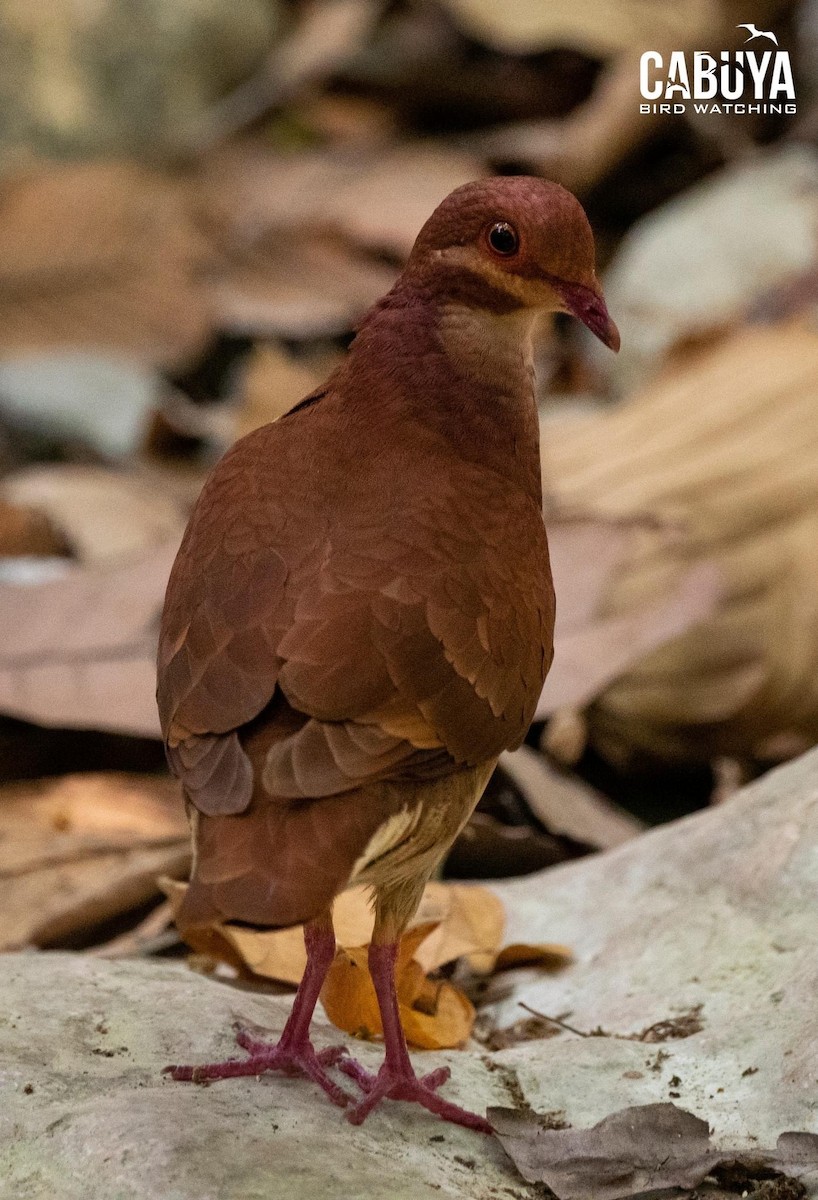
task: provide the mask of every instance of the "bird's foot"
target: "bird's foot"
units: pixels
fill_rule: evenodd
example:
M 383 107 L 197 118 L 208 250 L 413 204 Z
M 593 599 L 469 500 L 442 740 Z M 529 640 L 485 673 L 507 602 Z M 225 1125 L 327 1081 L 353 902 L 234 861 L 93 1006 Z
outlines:
M 357 1084 L 366 1095 L 371 1092 L 378 1082 L 379 1076 L 367 1070 L 356 1060 L 344 1055 L 336 1061 L 337 1067 Z M 448 1067 L 439 1068 L 415 1081 L 434 1091 L 449 1079 L 451 1072 Z
M 346 1059 L 346 1047 L 336 1046 L 317 1052 L 307 1038 L 297 1040 L 283 1036 L 276 1045 L 260 1041 L 246 1030 L 239 1027 L 236 1032 L 236 1041 L 248 1054 L 248 1058 L 189 1066 L 170 1065 L 162 1071 L 177 1081 L 204 1083 L 235 1077 L 258 1075 L 268 1071 L 278 1070 L 290 1075 L 306 1075 L 321 1087 L 333 1103 L 343 1108 L 352 1098 L 328 1076 L 326 1069 Z
M 493 1133 L 492 1127 L 486 1119 L 444 1099 L 437 1094 L 437 1089 L 450 1078 L 450 1068 L 439 1068 L 419 1078 L 410 1069 L 398 1070 L 385 1062 L 377 1075 L 373 1075 L 352 1059 L 344 1057 L 337 1060 L 337 1066 L 360 1086 L 366 1095 L 359 1103 L 347 1110 L 347 1116 L 351 1123 L 360 1125 L 383 1099 L 415 1101 L 444 1120 L 487 1134 Z

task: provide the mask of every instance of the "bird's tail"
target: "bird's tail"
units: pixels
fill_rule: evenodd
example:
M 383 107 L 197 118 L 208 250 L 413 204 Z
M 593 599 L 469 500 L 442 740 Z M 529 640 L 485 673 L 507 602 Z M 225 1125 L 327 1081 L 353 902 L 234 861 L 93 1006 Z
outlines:
M 291 801 L 257 794 L 247 812 L 236 815 L 193 815 L 194 869 L 177 921 L 181 930 L 227 921 L 239 921 L 266 927 L 284 927 L 302 923 L 321 915 L 349 882 L 355 865 L 386 816 L 383 794 L 377 788 L 320 799 Z

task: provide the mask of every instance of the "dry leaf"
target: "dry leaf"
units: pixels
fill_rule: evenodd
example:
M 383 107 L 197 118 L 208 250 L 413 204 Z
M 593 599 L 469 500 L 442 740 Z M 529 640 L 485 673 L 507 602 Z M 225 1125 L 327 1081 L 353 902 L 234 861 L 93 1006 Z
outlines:
M 782 734 L 818 741 L 818 644 L 815 615 L 815 582 L 818 564 L 818 335 L 807 329 L 790 325 L 747 329 L 697 353 L 618 409 L 571 424 L 550 424 L 543 450 L 546 491 L 569 510 L 627 522 L 651 513 L 656 525 L 643 529 L 605 587 L 600 617 L 612 623 L 671 597 L 697 560 L 715 560 L 722 575 L 723 599 L 706 618 L 664 646 L 626 666 L 588 712 L 594 745 L 617 761 L 638 749 L 654 755 L 708 760 L 717 755 L 751 756 L 755 746 Z M 662 532 L 669 527 L 678 531 L 672 540 Z
M 64 555 L 67 549 L 65 541 L 57 532 L 44 512 L 17 502 L 7 493 L 7 500 L 0 500 L 0 557 L 36 556 L 43 557 Z
M 422 925 L 427 931 L 413 953 L 426 973 L 461 957 L 466 957 L 474 971 L 490 971 L 500 948 L 505 919 L 503 906 L 494 893 L 477 885 L 446 884 L 433 882 L 427 885 L 410 931 Z M 181 933 L 194 949 L 228 963 L 244 975 L 253 975 L 296 985 L 302 977 L 306 962 L 302 926 L 262 931 L 226 924 L 214 924 L 207 927 L 183 928 Z M 374 921 L 367 887 L 354 887 L 337 896 L 333 910 L 333 920 L 338 944 L 348 948 L 367 944 L 371 937 Z M 185 884 L 165 882 L 166 892 L 177 913 L 186 888 Z
M 255 347 L 248 364 L 243 384 L 240 408 L 233 418 L 234 440 L 269 422 L 276 420 L 317 387 L 327 376 L 329 369 L 319 371 L 299 361 L 279 346 L 269 343 Z
M 408 1042 L 417 1048 L 428 1049 L 454 1048 L 463 1044 L 468 1038 L 474 1023 L 475 1011 L 467 997 L 452 982 L 428 980 L 415 955 L 417 949 L 436 928 L 434 924 L 424 923 L 408 931 L 401 940 L 395 973 L 401 1023 Z M 347 950 L 339 948 L 321 992 L 321 999 L 328 1018 L 339 1028 L 353 1035 L 368 1038 L 381 1035 L 383 1031 L 376 994 L 368 968 L 368 953 L 366 945 Z
M 392 286 L 396 275 L 392 270 L 353 253 L 349 247 L 332 238 L 303 238 L 294 243 L 290 233 L 265 235 L 246 246 L 238 247 L 211 284 L 211 302 L 222 324 L 233 331 L 251 332 L 261 336 L 303 339 L 333 336 L 351 330 L 366 310 Z
M 286 156 L 276 155 L 249 141 L 211 155 L 204 164 L 201 183 L 204 206 L 221 231 L 222 245 L 228 255 L 253 245 L 262 235 L 277 233 L 292 241 L 293 229 L 339 235 L 367 248 L 388 251 L 401 257 L 407 256 L 422 225 L 440 201 L 454 188 L 485 173 L 480 160 L 442 145 L 414 143 L 370 154 L 317 151 Z
M 545 943 L 538 944 L 512 943 L 501 950 L 494 964 L 494 973 L 525 967 L 538 967 L 548 970 L 559 970 L 573 962 L 573 955 L 569 947 L 557 944 Z
M 0 188 L 0 354 L 67 347 L 109 348 L 154 363 L 173 364 L 194 353 L 203 343 L 212 324 L 198 277 L 209 255 L 192 222 L 185 191 L 171 179 L 133 164 L 96 163 L 64 166 L 46 165 L 6 178 Z
M 135 558 L 166 542 L 180 540 L 184 529 L 184 518 L 180 506 L 170 497 L 137 477 L 99 467 L 60 464 L 30 466 L 3 479 L 0 491 L 11 502 L 37 510 L 43 521 L 50 521 L 80 561 L 88 565 L 102 565 Z
M 685 573 L 672 592 L 619 616 L 603 618 L 599 615 L 603 596 L 615 571 L 637 538 L 639 526 L 600 520 L 548 521 L 555 590 L 558 598 L 554 660 L 534 716 L 539 721 L 561 709 L 583 707 L 632 664 L 714 613 L 721 596 L 719 568 L 712 562 L 695 563 Z M 669 532 L 666 540 L 675 540 Z
M 493 1107 L 487 1113 L 505 1150 L 528 1182 L 543 1182 L 562 1200 L 619 1200 L 665 1189 L 693 1189 L 722 1166 L 745 1174 L 748 1182 L 769 1169 L 796 1177 L 818 1170 L 818 1134 L 786 1133 L 780 1136 L 775 1150 L 713 1146 L 707 1122 L 668 1102 L 627 1108 L 608 1116 L 590 1129 L 546 1129 L 535 1112 Z
M 471 970 L 477 973 L 490 973 L 501 945 L 505 921 L 505 910 L 499 898 L 489 889 L 475 884 L 453 884 L 431 883 L 426 886 L 415 920 L 422 923 L 435 923 L 437 927 L 416 950 L 415 957 L 428 974 L 437 968 L 462 957 L 466 959 Z
M 7 784 L 0 788 L 0 887 L 4 899 L 0 914 L 0 950 L 31 944 L 44 944 L 64 937 L 144 903 L 158 892 L 157 877 L 163 873 L 187 871 L 190 855 L 187 825 L 175 782 L 165 778 L 113 775 L 76 775 L 49 782 Z
M 557 945 L 516 945 L 500 951 L 505 916 L 503 906 L 494 894 L 481 886 L 433 883 L 428 884 L 412 924 L 401 940 L 396 979 L 403 1028 L 410 1043 L 418 1048 L 437 1049 L 459 1046 L 469 1037 L 476 1016 L 472 1004 L 459 988 L 447 981 L 429 980 L 428 975 L 445 964 L 464 957 L 473 972 L 486 973 L 518 965 L 539 966 L 552 971 L 570 962 L 570 951 Z M 374 921 L 367 887 L 356 887 L 341 894 L 334 903 L 333 918 L 339 949 L 321 996 L 329 1019 L 340 1029 L 367 1038 L 382 1032 L 376 995 L 367 967 L 367 949 Z M 304 973 L 306 957 L 301 926 L 263 932 L 224 922 L 179 929 L 184 939 L 198 953 L 230 965 L 243 979 L 266 979 L 297 985 Z M 187 885 L 173 880 L 160 881 L 176 915 L 181 906 Z
M 372 980 L 368 970 L 368 951 L 366 946 L 338 950 L 322 990 L 321 999 L 326 1015 L 335 1026 L 358 1037 L 369 1039 L 382 1034 L 382 1026 L 377 998 Z M 395 978 L 401 1010 L 407 1006 L 400 993 L 405 992 L 405 984 L 400 968 L 396 966 Z
M 541 753 L 523 745 L 514 753 L 506 752 L 501 756 L 500 764 L 521 791 L 530 810 L 550 832 L 597 849 L 610 849 L 638 835 L 645 828 L 639 820 L 573 775 L 555 769 Z
M 209 216 L 223 259 L 209 286 L 209 298 L 222 324 L 231 330 L 298 339 L 333 336 L 353 329 L 364 312 L 392 286 L 397 271 L 360 252 L 361 247 L 405 258 L 428 215 L 453 188 L 482 174 L 480 160 L 442 146 L 411 144 L 384 151 L 321 151 L 275 156 L 260 144 L 249 140 L 207 156 L 199 181 L 203 209 Z
M 51 727 L 100 729 L 146 736 L 160 736 L 155 703 L 155 669 L 156 631 L 167 579 L 178 546 L 175 541 L 163 544 L 135 562 L 104 571 L 70 566 L 61 578 L 32 585 L 0 583 L 0 625 L 4 633 L 0 656 L 0 712 Z

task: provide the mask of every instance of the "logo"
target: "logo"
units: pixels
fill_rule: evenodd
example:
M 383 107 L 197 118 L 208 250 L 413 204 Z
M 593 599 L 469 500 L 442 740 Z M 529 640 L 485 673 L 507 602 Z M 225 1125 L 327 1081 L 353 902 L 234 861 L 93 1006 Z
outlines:
M 684 114 L 691 108 L 696 114 L 795 114 L 797 110 L 794 81 L 789 52 L 779 48 L 775 32 L 761 30 L 749 22 L 735 27 L 748 31 L 744 46 L 759 40 L 772 43 L 776 48 L 741 49 L 720 52 L 718 56 L 702 51 L 689 52 L 672 51 L 667 58 L 657 51 L 646 51 L 640 58 L 640 90 L 644 103 L 639 105 L 642 114 Z
M 746 23 L 740 24 L 735 28 L 743 28 L 747 30 L 749 35 L 745 40 L 745 44 L 750 41 L 754 40 L 759 37 L 768 39 L 778 46 L 778 41 L 776 35 L 771 31 L 759 31 L 754 24 Z

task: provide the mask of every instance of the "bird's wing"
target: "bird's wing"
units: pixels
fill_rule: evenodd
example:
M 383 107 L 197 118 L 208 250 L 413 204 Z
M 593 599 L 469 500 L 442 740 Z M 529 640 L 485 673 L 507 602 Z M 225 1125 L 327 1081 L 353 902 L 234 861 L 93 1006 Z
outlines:
M 486 761 L 525 736 L 549 661 L 553 604 L 544 531 L 535 504 L 496 477 L 467 464 L 417 464 L 412 476 L 385 452 L 367 462 L 331 463 L 334 439 L 316 439 L 306 414 L 258 432 L 235 447 L 211 478 L 197 507 L 168 588 L 159 659 L 159 704 L 171 761 L 192 800 L 206 813 L 241 811 L 250 801 L 253 774 L 242 746 L 242 729 L 270 703 L 276 688 L 302 720 L 282 726 L 266 753 L 262 776 L 267 791 L 276 796 L 327 796 L 389 773 L 435 771 L 444 757 L 450 764 Z M 344 471 L 356 476 L 352 488 L 336 485 Z

